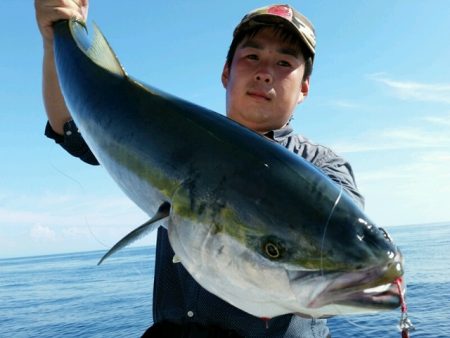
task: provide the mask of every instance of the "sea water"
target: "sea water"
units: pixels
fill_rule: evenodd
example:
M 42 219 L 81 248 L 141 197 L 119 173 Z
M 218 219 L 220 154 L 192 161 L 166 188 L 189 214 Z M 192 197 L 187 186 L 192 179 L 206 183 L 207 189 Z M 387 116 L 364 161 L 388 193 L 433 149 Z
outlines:
M 407 293 L 406 298 L 409 316 L 416 329 L 410 333 L 410 337 L 425 338 L 450 338 L 450 223 L 445 224 L 404 226 L 390 228 L 389 233 L 400 248 L 405 258 L 405 280 L 407 284 Z M 402 337 L 396 328 L 400 319 L 400 309 L 396 310 L 368 316 L 357 316 L 335 317 L 328 321 L 333 337 Z
M 104 251 L 9 259 L 0 260 L 0 337 L 139 337 L 152 322 L 152 297 L 155 247 L 124 249 L 100 266 L 96 265 Z M 405 256 L 406 266 L 407 297 L 409 316 L 416 328 L 410 337 L 450 337 L 450 224 L 391 227 L 389 231 Z M 328 320 L 332 337 L 401 337 L 397 327 L 400 317 L 400 309 L 367 316 L 338 316 Z

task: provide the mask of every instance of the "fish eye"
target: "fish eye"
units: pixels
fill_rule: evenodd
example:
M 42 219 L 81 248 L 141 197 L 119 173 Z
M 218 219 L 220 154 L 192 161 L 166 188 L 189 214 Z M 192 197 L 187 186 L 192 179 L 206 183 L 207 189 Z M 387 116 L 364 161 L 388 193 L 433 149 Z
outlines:
M 264 245 L 264 252 L 266 256 L 270 259 L 274 260 L 280 258 L 281 256 L 281 251 L 282 251 L 280 246 L 272 241 L 268 240 Z

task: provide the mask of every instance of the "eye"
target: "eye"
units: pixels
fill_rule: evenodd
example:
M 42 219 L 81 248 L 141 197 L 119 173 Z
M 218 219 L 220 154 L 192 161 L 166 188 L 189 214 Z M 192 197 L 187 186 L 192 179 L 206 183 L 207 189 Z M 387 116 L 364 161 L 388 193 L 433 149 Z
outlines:
M 249 54 L 245 56 L 247 57 L 246 58 L 250 60 L 258 60 L 258 56 L 255 54 Z
M 279 258 L 280 254 L 280 252 L 278 248 L 274 243 L 269 242 L 265 244 L 265 252 L 268 257 L 274 259 Z
M 271 260 L 276 260 L 281 258 L 284 250 L 282 246 L 277 242 L 271 239 L 269 239 L 263 243 L 263 252 L 265 256 Z
M 283 67 L 290 67 L 292 66 L 290 62 L 283 60 L 281 61 L 279 61 L 278 64 L 279 65 Z

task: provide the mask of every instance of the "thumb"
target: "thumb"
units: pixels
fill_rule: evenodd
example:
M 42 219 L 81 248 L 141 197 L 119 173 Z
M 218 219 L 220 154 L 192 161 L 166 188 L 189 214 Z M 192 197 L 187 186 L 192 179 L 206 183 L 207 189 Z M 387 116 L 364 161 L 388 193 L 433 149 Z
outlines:
M 88 16 L 89 1 L 87 0 L 81 0 L 81 4 L 80 8 L 82 17 L 84 21 L 86 21 Z

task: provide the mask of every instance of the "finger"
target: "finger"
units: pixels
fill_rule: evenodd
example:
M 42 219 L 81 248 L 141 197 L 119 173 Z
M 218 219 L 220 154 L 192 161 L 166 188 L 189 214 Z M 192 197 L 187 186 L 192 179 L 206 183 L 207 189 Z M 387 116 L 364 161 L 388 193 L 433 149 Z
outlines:
M 88 0 L 59 0 L 64 2 L 66 1 L 70 1 L 75 5 L 79 12 L 81 16 L 82 17 L 77 19 L 81 19 L 85 21 L 87 19 L 88 7 Z
M 84 16 L 85 19 L 87 16 L 87 14 L 89 2 L 88 0 L 69 0 L 71 1 L 80 9 L 80 13 Z M 69 1 L 67 0 L 61 0 L 64 1 Z
M 66 20 L 75 19 L 77 20 L 84 21 L 85 19 L 84 15 L 80 11 L 71 9 L 63 8 L 54 8 L 49 18 L 51 18 L 50 23 L 50 25 L 57 21 L 62 20 Z
M 53 33 L 52 26 L 54 22 L 67 19 L 75 18 L 84 22 L 87 18 L 87 0 L 35 0 L 36 17 L 39 28 L 45 40 L 50 41 L 53 37 Z
M 77 6 L 81 11 L 82 9 L 82 8 L 87 6 L 87 1 L 79 0 L 63 0 L 66 1 L 72 1 L 76 7 Z
M 42 33 L 45 39 L 49 40 L 49 41 L 53 39 L 53 29 L 52 27 L 54 22 L 61 20 L 69 20 L 75 18 L 83 21 L 84 19 L 78 10 L 70 9 L 63 7 L 54 7 L 46 10 L 41 19 L 39 25 Z
M 43 17 L 46 17 L 50 15 L 55 12 L 65 12 L 70 11 L 76 13 L 83 14 L 82 9 L 77 2 L 77 0 L 58 0 L 44 1 L 36 1 L 36 9 L 38 16 L 39 14 Z
M 73 8 L 77 8 L 81 7 L 80 2 L 82 0 L 36 0 L 35 3 L 36 7 L 44 8 L 61 7 Z
M 87 21 L 89 6 L 89 2 L 88 0 L 85 0 L 81 1 L 82 5 L 82 9 L 85 21 L 86 19 Z

